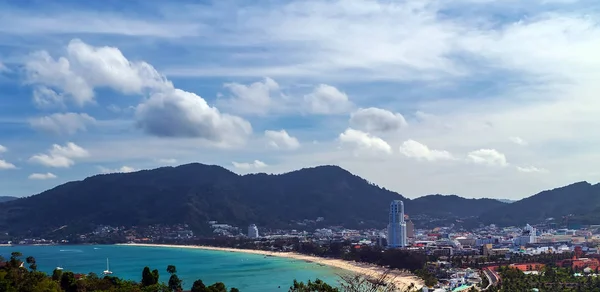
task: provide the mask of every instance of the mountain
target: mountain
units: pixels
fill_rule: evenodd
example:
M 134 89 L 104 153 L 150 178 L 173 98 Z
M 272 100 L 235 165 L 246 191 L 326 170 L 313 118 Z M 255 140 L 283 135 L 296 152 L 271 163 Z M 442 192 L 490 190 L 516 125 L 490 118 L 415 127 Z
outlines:
M 585 224 L 595 224 L 600 223 L 600 184 L 593 185 L 587 182 L 579 182 L 566 186 L 544 191 L 530 197 L 503 206 L 489 211 L 481 218 L 483 222 L 504 225 L 523 225 L 527 223 L 534 223 L 541 222 L 548 218 L 555 218 L 559 220 L 564 216 L 569 215 L 573 215 L 573 219 Z
M 263 227 L 284 228 L 299 228 L 298 222 L 306 219 L 313 220 L 324 216 L 326 225 L 343 225 L 347 227 L 372 227 L 383 228 L 387 224 L 389 203 L 393 200 L 404 200 L 407 214 L 437 216 L 475 216 L 502 203 L 488 199 L 476 200 L 465 199 L 455 196 L 429 196 L 412 201 L 396 193 L 379 187 L 337 166 L 319 166 L 277 175 L 260 174 L 238 175 L 219 166 L 194 163 L 175 167 L 167 167 L 130 173 L 104 174 L 64 184 L 34 196 L 5 203 L 0 210 L 0 231 L 21 234 L 40 235 L 64 226 L 71 231 L 91 230 L 95 225 L 130 226 L 135 225 L 188 223 L 194 230 L 207 231 L 206 221 L 213 220 L 244 226 L 253 223 Z
M 495 199 L 497 200 L 504 203 L 511 203 L 516 202 L 516 200 L 504 199 Z
M 427 213 L 431 216 L 457 216 L 461 217 L 474 216 L 478 216 L 491 210 L 501 207 L 506 204 L 497 200 L 484 198 L 482 199 L 470 199 L 464 198 L 454 195 L 430 195 L 417 198 L 410 202 L 411 207 L 417 210 L 425 210 L 430 209 Z
M 6 202 L 18 199 L 18 197 L 6 196 L 0 196 L 0 203 Z

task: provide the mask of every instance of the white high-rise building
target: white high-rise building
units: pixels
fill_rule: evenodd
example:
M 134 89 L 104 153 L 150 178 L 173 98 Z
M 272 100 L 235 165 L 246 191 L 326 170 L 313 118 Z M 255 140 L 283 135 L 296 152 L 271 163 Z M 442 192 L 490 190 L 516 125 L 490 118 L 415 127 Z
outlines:
M 259 236 L 259 234 L 257 226 L 255 224 L 251 224 L 248 228 L 248 237 L 251 238 L 258 238 Z
M 403 247 L 407 247 L 407 234 L 406 223 L 404 217 L 404 206 L 402 200 L 393 200 L 390 205 L 388 230 L 387 241 L 388 247 L 392 248 Z

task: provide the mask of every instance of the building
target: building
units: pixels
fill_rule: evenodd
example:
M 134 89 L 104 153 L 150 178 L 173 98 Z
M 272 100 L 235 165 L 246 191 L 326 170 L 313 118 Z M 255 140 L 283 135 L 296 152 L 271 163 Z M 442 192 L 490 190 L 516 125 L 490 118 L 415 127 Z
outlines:
M 389 219 L 387 239 L 388 247 L 392 248 L 405 247 L 407 246 L 407 232 L 406 223 L 404 219 L 404 206 L 402 200 L 393 200 L 390 205 L 389 215 Z
M 410 238 L 414 238 L 415 236 L 414 223 L 409 219 L 408 215 L 405 215 L 406 224 L 407 230 L 407 237 Z
M 537 232 L 536 228 L 532 227 L 531 225 L 527 224 L 523 229 L 522 234 L 514 239 L 514 244 L 518 246 L 523 245 L 531 244 L 532 243 L 536 243 L 537 236 Z
M 251 224 L 248 228 L 248 237 L 251 238 L 258 238 L 259 236 L 259 234 L 257 226 L 255 224 Z

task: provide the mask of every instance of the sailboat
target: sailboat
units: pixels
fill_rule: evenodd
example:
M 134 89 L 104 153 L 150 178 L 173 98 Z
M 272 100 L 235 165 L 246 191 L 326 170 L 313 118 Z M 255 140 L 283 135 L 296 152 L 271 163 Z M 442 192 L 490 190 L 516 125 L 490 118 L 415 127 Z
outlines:
M 109 266 L 109 261 L 107 257 L 107 269 L 104 271 L 103 272 L 104 275 L 109 275 L 113 273 L 114 272 L 110 271 Z

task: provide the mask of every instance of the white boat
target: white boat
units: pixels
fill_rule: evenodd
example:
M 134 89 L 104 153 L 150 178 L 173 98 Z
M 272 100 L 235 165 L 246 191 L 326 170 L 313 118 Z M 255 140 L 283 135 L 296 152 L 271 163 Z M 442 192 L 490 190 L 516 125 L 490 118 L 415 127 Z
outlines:
M 104 271 L 103 272 L 104 275 L 109 275 L 113 273 L 114 272 L 110 271 L 109 266 L 109 261 L 107 257 L 107 269 Z
M 62 267 L 58 266 L 54 269 L 57 270 L 61 271 L 64 269 Z

